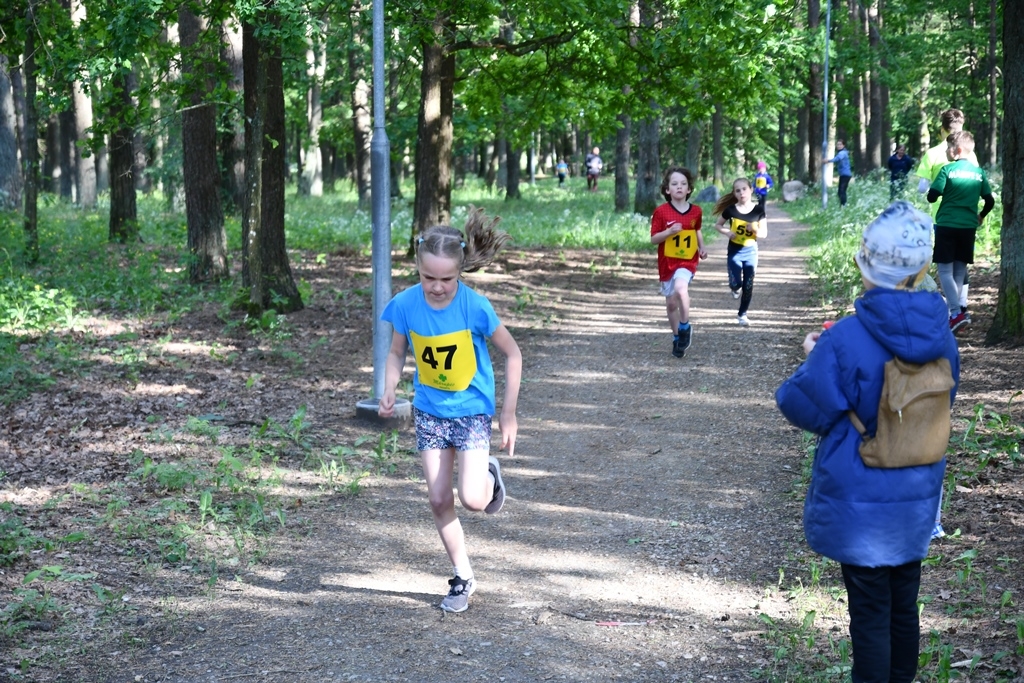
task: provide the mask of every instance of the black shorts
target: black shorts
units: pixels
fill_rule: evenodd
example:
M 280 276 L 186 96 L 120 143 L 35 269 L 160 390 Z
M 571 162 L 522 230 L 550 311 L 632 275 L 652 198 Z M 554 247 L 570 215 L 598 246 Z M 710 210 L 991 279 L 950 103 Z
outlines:
M 976 229 L 960 228 L 951 228 L 935 226 L 935 242 L 933 252 L 933 262 L 945 264 L 954 262 L 973 263 L 974 257 L 974 246 L 976 234 Z

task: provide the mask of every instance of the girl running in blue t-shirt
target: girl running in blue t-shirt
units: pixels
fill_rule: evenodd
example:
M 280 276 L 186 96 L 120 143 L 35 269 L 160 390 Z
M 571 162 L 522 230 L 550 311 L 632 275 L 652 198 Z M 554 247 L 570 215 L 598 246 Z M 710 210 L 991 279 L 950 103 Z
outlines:
M 386 306 L 380 318 L 393 324 L 394 334 L 386 365 L 384 392 L 379 401 L 379 415 L 393 416 L 397 385 L 404 367 L 407 351 L 411 348 L 415 363 L 413 404 L 417 442 L 435 524 L 454 569 L 449 592 L 439 606 L 449 612 L 464 612 L 476 584 L 466 549 L 464 533 L 455 510 L 452 480 L 455 463 L 458 459 L 458 494 L 464 509 L 495 514 L 501 509 L 506 495 L 497 458 L 489 456 L 492 420 L 495 410 L 495 379 L 486 343 L 487 337 L 505 357 L 505 389 L 499 421 L 503 449 L 513 456 L 517 430 L 516 410 L 521 377 L 522 359 L 519 347 L 505 326 L 499 321 L 489 301 L 460 281 L 461 272 L 473 272 L 487 264 L 510 237 L 496 228 L 497 217 L 488 223 L 482 210 L 471 208 L 464 235 L 450 226 L 435 226 L 426 230 L 418 240 L 416 259 L 420 283 L 396 295 Z

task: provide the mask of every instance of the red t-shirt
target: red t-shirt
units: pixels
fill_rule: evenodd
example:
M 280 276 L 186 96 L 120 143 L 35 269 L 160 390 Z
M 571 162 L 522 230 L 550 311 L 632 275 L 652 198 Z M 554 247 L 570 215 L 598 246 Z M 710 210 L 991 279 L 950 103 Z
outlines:
M 677 269 L 685 268 L 695 274 L 699 260 L 699 246 L 697 236 L 702 224 L 702 212 L 699 206 L 691 204 L 685 212 L 681 212 L 668 202 L 658 207 L 653 213 L 651 223 L 651 235 L 664 231 L 670 223 L 682 223 L 682 230 L 658 245 L 658 258 L 659 280 L 663 282 L 670 280 Z

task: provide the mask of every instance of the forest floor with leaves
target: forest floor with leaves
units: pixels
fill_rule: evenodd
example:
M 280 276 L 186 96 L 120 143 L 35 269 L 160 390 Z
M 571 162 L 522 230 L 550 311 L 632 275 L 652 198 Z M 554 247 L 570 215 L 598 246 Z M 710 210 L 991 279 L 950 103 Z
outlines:
M 26 339 L 21 349 L 54 384 L 0 409 L 0 593 L 3 597 L 0 681 L 126 682 L 131 681 L 644 681 L 843 680 L 850 664 L 847 625 L 839 568 L 810 552 L 802 539 L 801 514 L 810 443 L 777 413 L 772 392 L 801 360 L 800 341 L 824 319 L 793 238 L 803 229 L 771 205 L 771 236 L 763 243 L 749 327 L 738 327 L 725 273 L 723 240 L 714 241 L 692 287 L 693 345 L 682 360 L 673 357 L 653 255 L 510 247 L 487 271 L 465 279 L 488 297 L 523 349 L 524 365 L 516 454 L 499 454 L 509 496 L 502 513 L 491 517 L 460 512 L 479 585 L 467 612 L 453 616 L 437 609 L 451 571 L 432 523 L 409 423 L 376 424 L 354 417 L 372 385 L 369 259 L 351 254 L 293 255 L 296 276 L 310 282 L 314 295 L 304 311 L 245 327 L 233 313 L 212 305 L 173 318 L 84 320 L 72 340 Z M 1024 500 L 1018 430 L 1024 411 L 1011 398 L 1024 387 L 1020 349 L 984 346 L 998 285 L 998 273 L 980 263 L 972 273 L 973 324 L 959 338 L 963 364 L 944 523 L 949 536 L 934 542 L 923 573 L 922 680 L 1019 681 L 1024 674 Z M 415 281 L 410 262 L 395 260 L 396 289 Z

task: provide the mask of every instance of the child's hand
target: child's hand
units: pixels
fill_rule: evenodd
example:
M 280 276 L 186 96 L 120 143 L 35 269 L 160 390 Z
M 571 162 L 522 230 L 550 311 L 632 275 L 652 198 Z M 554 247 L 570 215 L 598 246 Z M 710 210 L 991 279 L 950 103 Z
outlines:
M 802 347 L 806 355 L 809 355 L 815 346 L 821 334 L 822 333 L 816 331 L 807 334 L 803 342 Z
M 701 247 L 698 252 L 700 260 L 701 259 L 705 259 L 708 257 L 708 253 L 705 248 Z
M 514 453 L 515 444 L 518 428 L 516 416 L 514 412 L 508 415 L 503 411 L 499 418 L 499 426 L 502 436 L 502 440 L 501 449 L 503 450 L 507 447 L 509 456 L 512 457 Z
M 389 418 L 393 416 L 396 397 L 395 390 L 386 390 L 379 400 L 378 407 L 378 415 L 383 418 Z
M 667 234 L 672 235 L 677 234 L 681 232 L 683 228 L 682 224 L 678 222 L 674 222 L 667 225 Z

